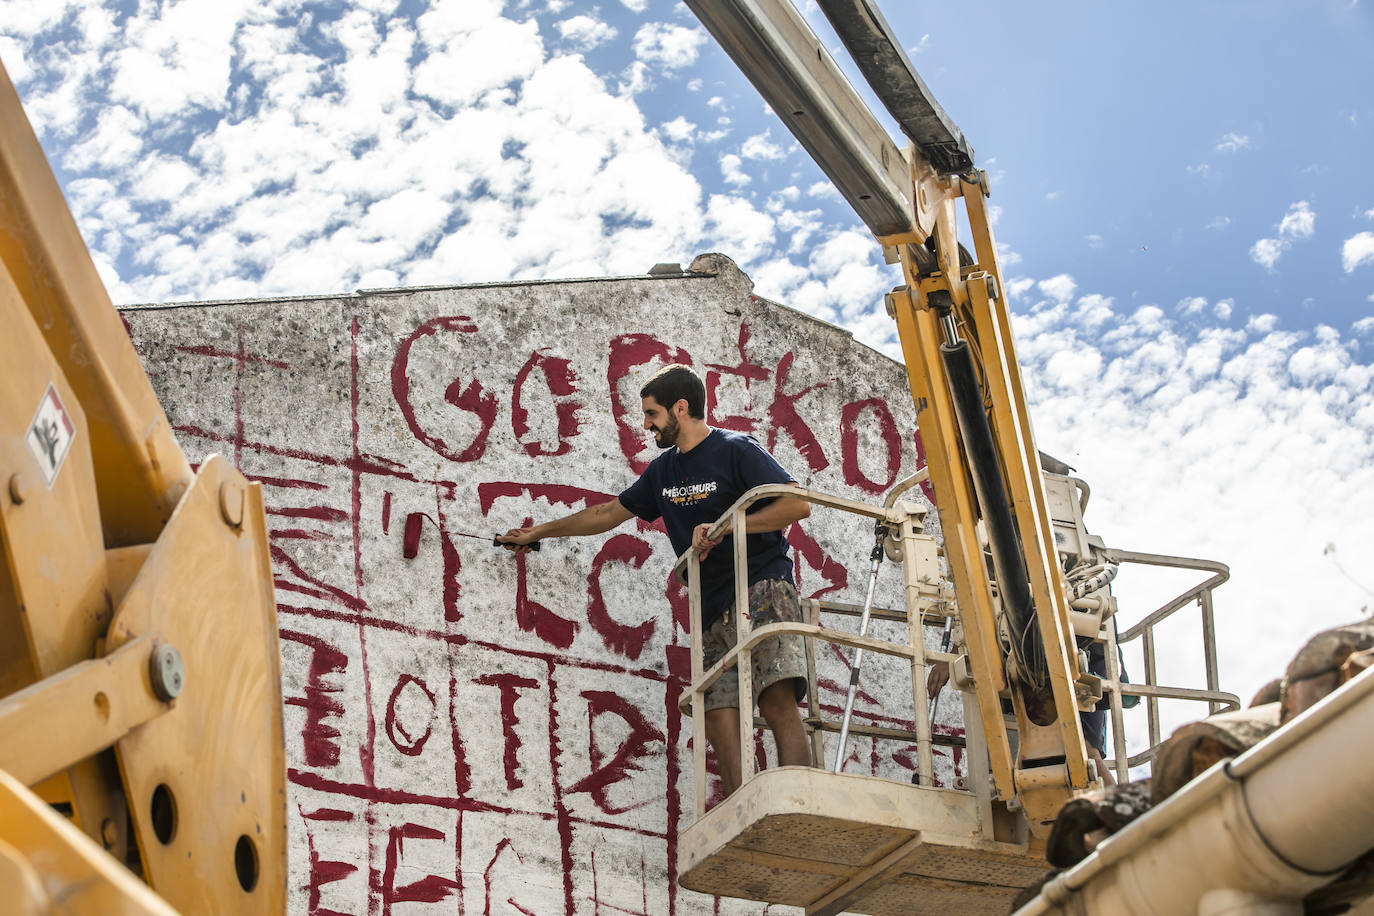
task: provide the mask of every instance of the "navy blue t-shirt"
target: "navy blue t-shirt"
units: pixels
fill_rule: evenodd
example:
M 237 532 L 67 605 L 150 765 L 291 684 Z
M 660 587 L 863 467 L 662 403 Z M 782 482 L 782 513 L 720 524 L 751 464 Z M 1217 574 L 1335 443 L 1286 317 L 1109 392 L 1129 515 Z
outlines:
M 695 526 L 715 521 L 748 490 L 763 484 L 795 482 L 793 477 L 752 437 L 733 431 L 714 429 L 697 445 L 685 454 L 673 446 L 657 457 L 635 483 L 618 496 L 622 506 L 647 522 L 662 518 L 676 556 L 690 548 Z M 703 627 L 709 627 L 732 605 L 734 597 L 733 538 L 728 534 L 701 563 Z M 749 585 L 768 578 L 794 581 L 788 542 L 780 531 L 747 535 Z M 773 500 L 764 500 L 749 507 L 752 513 Z

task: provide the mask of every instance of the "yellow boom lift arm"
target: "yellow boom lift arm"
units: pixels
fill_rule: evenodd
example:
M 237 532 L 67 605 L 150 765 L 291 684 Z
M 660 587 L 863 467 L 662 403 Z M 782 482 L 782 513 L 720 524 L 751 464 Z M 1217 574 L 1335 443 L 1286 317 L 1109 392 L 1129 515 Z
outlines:
M 1042 835 L 1063 803 L 1092 779 L 1079 719 L 1076 684 L 1092 682 L 1079 667 L 1064 579 L 1058 562 L 1037 449 L 1028 414 L 987 204 L 990 190 L 987 174 L 976 169 L 967 142 L 923 84 L 873 0 L 817 0 L 858 66 L 911 143 L 899 150 L 852 88 L 790 0 L 685 0 L 689 6 L 837 187 L 903 272 L 905 282 L 886 297 L 887 310 L 897 323 L 967 646 L 967 658 L 996 791 L 1003 800 L 1017 800 L 1033 831 Z M 1010 693 L 1020 741 L 1015 758 L 1002 711 L 1002 697 Z M 975 250 L 971 258 L 958 242 L 960 210 Z M 983 537 L 993 562 L 989 571 Z
M 18 913 L 270 913 L 284 911 L 286 883 L 285 775 L 275 601 L 260 485 L 246 480 L 228 461 L 212 455 L 193 474 L 105 290 L 7 74 L 0 68 L 0 363 L 0 535 L 5 559 L 0 564 L 0 885 Z M 140 871 L 154 894 L 120 862 Z

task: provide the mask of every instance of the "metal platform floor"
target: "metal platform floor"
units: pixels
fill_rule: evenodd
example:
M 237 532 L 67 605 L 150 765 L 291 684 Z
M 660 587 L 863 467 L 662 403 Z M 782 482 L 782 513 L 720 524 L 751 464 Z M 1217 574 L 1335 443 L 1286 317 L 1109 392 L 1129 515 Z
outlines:
M 704 893 L 768 901 L 805 908 L 809 916 L 829 916 L 842 912 L 886 916 L 1006 914 L 1012 897 L 1049 870 L 1045 860 L 1019 846 L 987 840 L 978 835 L 979 822 L 976 797 L 966 792 L 903 785 L 889 780 L 796 767 L 765 770 L 679 835 L 678 872 L 681 886 Z

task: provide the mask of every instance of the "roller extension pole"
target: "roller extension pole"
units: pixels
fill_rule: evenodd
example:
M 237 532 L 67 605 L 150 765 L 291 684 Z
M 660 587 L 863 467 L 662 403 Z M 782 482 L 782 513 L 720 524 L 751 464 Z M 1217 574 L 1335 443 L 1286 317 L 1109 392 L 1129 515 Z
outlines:
M 951 640 L 952 622 L 951 618 L 947 617 L 945 621 L 940 650 L 942 652 L 948 652 Z M 929 717 L 933 727 L 935 713 L 939 698 L 943 690 L 943 684 L 934 693 L 930 700 Z
M 864 652 L 863 648 L 856 648 L 850 678 L 833 769 L 834 773 L 841 773 L 843 766 L 848 736 Z M 866 636 L 868 629 L 878 570 L 884 553 L 883 546 L 887 531 L 884 523 L 880 518 L 875 524 L 875 542 L 871 555 L 870 575 L 861 617 L 859 635 Z

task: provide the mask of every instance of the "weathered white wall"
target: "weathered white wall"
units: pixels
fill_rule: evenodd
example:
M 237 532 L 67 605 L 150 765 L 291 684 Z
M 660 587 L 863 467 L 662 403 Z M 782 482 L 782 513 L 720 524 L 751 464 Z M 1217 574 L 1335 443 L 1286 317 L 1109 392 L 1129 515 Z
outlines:
M 639 426 L 638 386 L 666 358 L 692 363 L 709 381 L 712 424 L 752 432 L 806 486 L 869 500 L 918 467 L 914 415 L 901 367 L 830 326 L 750 295 L 751 283 L 726 259 L 713 258 L 718 274 L 375 292 L 346 297 L 135 308 L 123 315 L 187 455 L 226 454 L 264 487 L 277 581 L 290 792 L 292 914 L 649 914 L 762 913 L 764 905 L 714 901 L 675 887 L 675 836 L 691 815 L 690 724 L 675 709 L 688 669 L 685 594 L 667 584 L 673 553 L 660 528 L 630 524 L 607 536 L 551 543 L 524 559 L 471 539 L 568 512 L 619 493 L 656 450 Z M 792 533 L 801 592 L 861 602 L 872 534 L 864 520 L 819 512 Z M 867 665 L 857 720 L 894 725 L 910 718 L 909 682 L 900 667 Z M 849 770 L 909 776 L 915 748 L 859 740 Z M 823 653 L 821 699 L 834 715 L 843 701 L 844 661 L 832 650 Z M 411 513 L 427 515 L 417 558 L 404 560 L 401 539 Z M 878 600 L 896 605 L 896 571 L 888 566 Z M 948 702 L 942 715 L 952 728 L 958 714 Z

